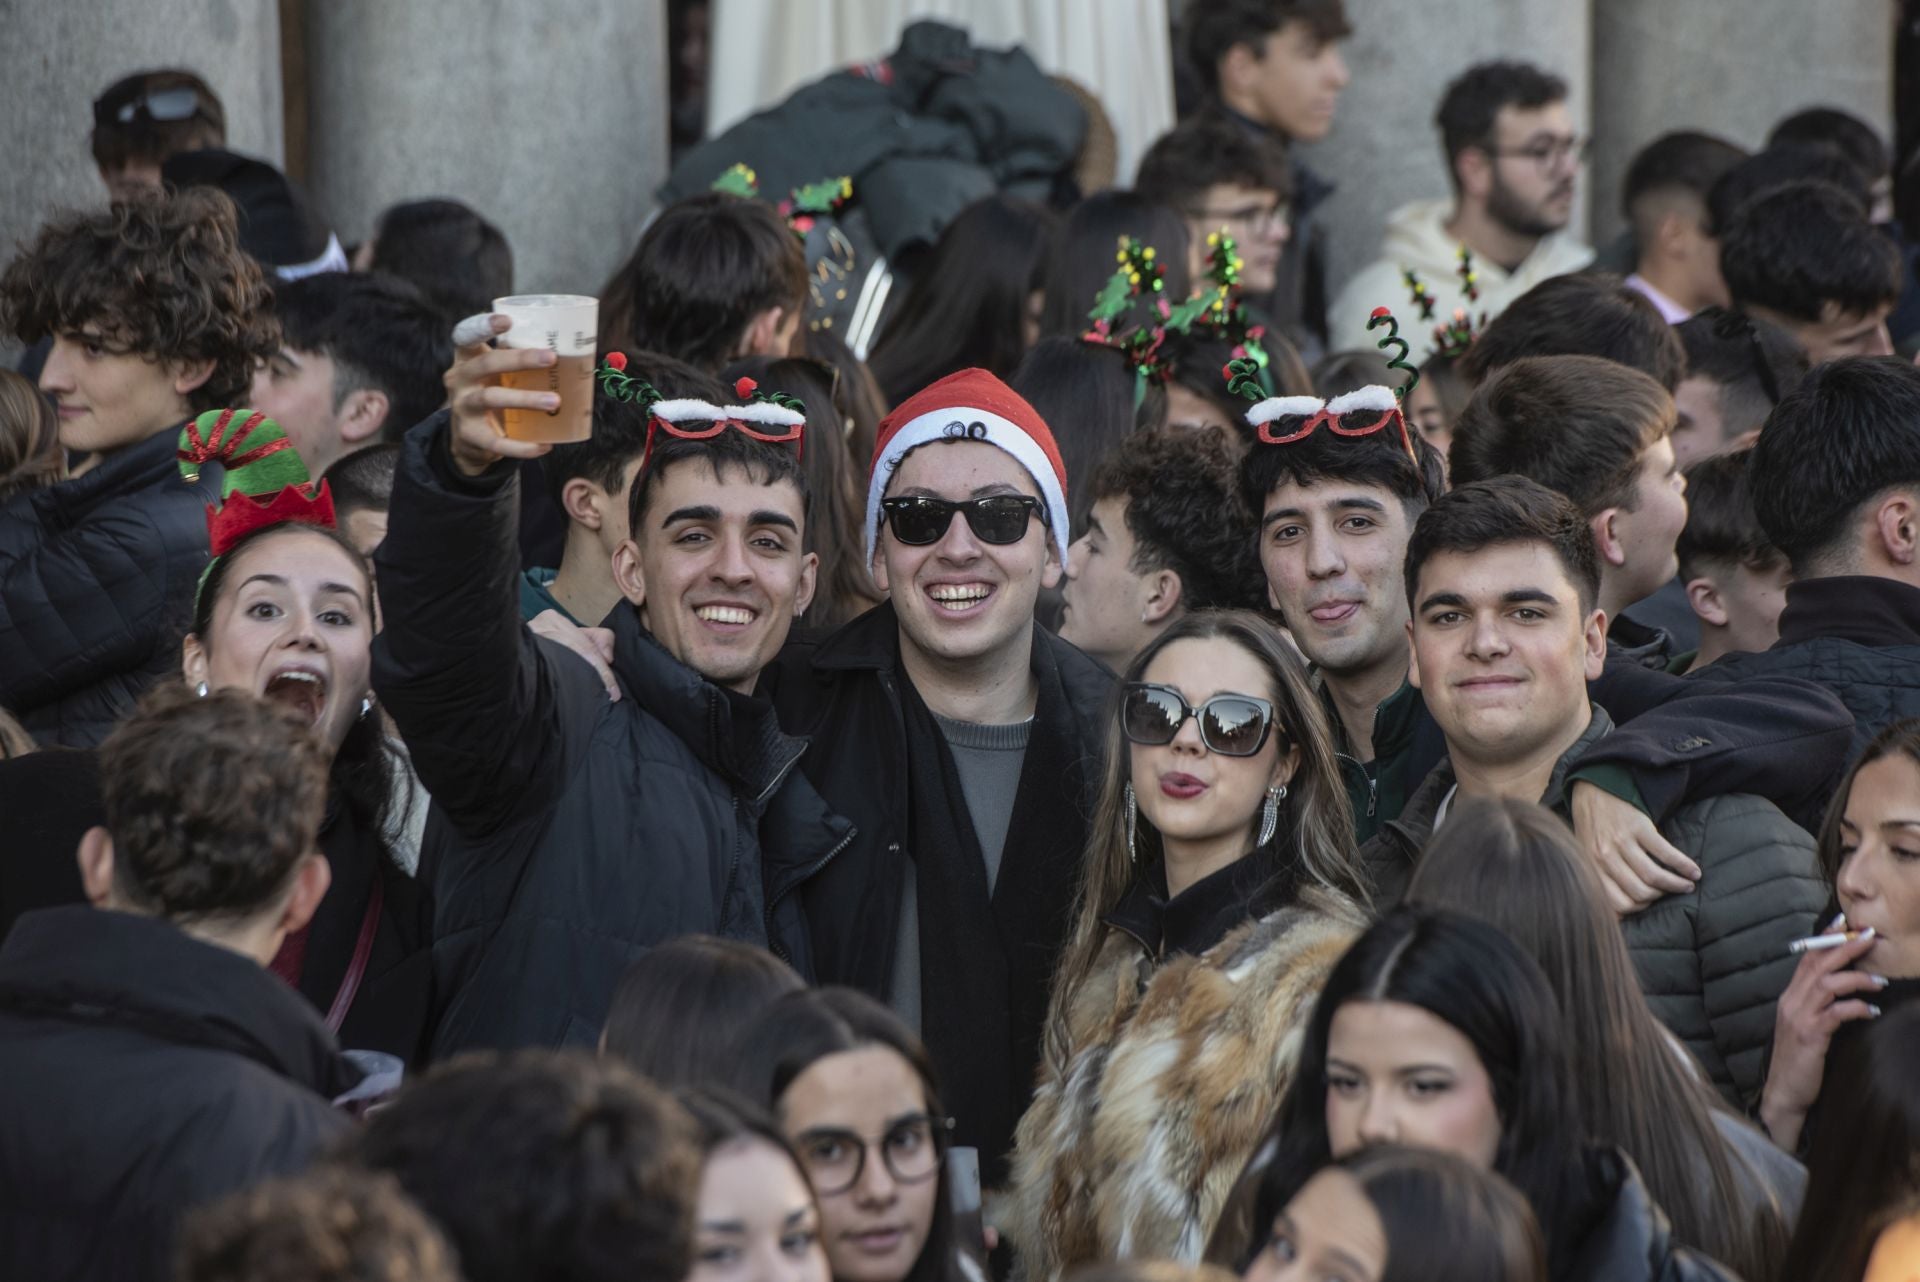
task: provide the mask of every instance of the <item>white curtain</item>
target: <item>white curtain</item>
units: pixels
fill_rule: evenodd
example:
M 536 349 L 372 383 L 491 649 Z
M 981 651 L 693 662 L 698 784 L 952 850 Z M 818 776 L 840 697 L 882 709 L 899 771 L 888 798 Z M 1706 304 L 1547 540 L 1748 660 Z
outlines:
M 1099 97 L 1115 129 L 1118 150 L 1117 183 L 1127 185 L 1143 151 L 1174 123 L 1167 0 L 713 0 L 707 125 L 710 135 L 782 99 L 798 87 L 849 64 L 877 59 L 895 49 L 900 31 L 914 18 L 937 18 L 968 29 L 975 43 L 986 47 L 1023 46 L 1044 71 L 1073 79 Z

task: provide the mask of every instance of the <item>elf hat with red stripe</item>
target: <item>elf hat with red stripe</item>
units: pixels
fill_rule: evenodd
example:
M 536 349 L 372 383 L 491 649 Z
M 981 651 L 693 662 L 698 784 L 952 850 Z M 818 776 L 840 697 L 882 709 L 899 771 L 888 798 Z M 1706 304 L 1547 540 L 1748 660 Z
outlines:
M 981 440 L 1003 449 L 1022 465 L 1039 490 L 1053 543 L 1063 568 L 1067 563 L 1070 534 L 1065 469 L 1051 430 L 1031 405 L 991 372 L 974 367 L 954 373 L 928 386 L 895 408 L 880 424 L 869 478 L 865 532 L 867 560 L 871 564 L 877 540 L 882 499 L 895 468 L 911 449 L 931 442 Z

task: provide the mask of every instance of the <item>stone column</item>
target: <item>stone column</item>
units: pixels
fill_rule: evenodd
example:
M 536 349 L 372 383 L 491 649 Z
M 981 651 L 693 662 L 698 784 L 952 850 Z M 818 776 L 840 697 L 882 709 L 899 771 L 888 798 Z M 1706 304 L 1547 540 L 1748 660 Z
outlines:
M 1594 136 L 1592 214 L 1599 235 L 1610 238 L 1625 226 L 1618 207 L 1625 170 L 1639 148 L 1664 133 L 1688 127 L 1718 134 L 1749 148 L 1759 148 L 1775 121 L 1803 107 L 1826 104 L 1856 113 L 1887 136 L 1891 128 L 1893 5 L 1883 0 L 1847 0 L 1843 3 L 1755 5 L 1749 0 L 1596 0 L 1594 7 Z
M 167 67 L 187 68 L 201 75 L 224 101 L 232 149 L 281 162 L 282 116 L 278 14 L 274 5 L 251 0 L 21 0 L 0 4 L 0 103 L 0 175 L 0 261 L 4 261 L 55 210 L 103 204 L 107 196 L 89 152 L 92 100 L 112 82 L 135 71 Z
M 1376 256 L 1386 216 L 1404 202 L 1447 195 L 1452 191 L 1433 115 L 1446 85 L 1469 66 L 1496 58 L 1527 60 L 1563 76 L 1570 84 L 1570 110 L 1578 128 L 1588 128 L 1590 9 L 1616 0 L 1476 0 L 1471 4 L 1435 4 L 1428 0 L 1368 0 L 1347 5 L 1356 31 L 1343 48 L 1353 79 L 1342 97 L 1332 134 L 1319 144 L 1300 148 L 1300 156 L 1314 169 L 1339 187 L 1317 216 L 1328 237 L 1330 275 L 1334 293 L 1352 272 Z
M 547 0 L 534 6 L 505 0 L 327 0 L 308 6 L 307 47 L 311 122 L 309 188 L 346 243 L 367 235 L 380 211 L 396 201 L 439 196 L 461 198 L 504 229 L 514 252 L 517 290 L 595 293 L 636 242 L 666 164 L 667 112 L 664 8 L 660 0 Z

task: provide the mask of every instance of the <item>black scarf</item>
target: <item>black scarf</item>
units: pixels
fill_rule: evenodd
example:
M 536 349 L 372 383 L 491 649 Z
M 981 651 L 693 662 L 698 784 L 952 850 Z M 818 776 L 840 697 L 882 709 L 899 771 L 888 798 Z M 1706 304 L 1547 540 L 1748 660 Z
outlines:
M 1087 824 L 1085 764 L 1059 674 L 1036 644 L 1035 672 L 1041 686 L 997 880 L 989 895 L 985 865 L 951 754 L 933 716 L 908 680 L 899 683 L 908 749 L 911 828 L 907 845 L 916 869 L 923 1036 L 940 1073 L 945 1105 L 956 1119 L 956 1143 L 979 1148 L 984 1181 L 990 1186 L 1003 1182 L 1015 1125 L 1032 1096 L 1051 975 L 1066 935 Z

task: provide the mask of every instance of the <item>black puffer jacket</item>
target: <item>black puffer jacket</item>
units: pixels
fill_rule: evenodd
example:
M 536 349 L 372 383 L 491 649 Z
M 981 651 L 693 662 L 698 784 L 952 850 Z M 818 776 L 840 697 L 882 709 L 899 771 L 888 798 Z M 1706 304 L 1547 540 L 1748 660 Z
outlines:
M 852 835 L 796 770 L 807 743 L 781 733 L 770 703 L 724 692 L 664 652 L 624 602 L 609 618 L 623 699 L 614 704 L 583 660 L 526 632 L 518 615 L 517 477 L 504 465 L 473 481 L 456 476 L 447 455 L 444 411 L 409 434 L 395 487 L 389 532 L 376 557 L 385 628 L 374 645 L 374 681 L 433 800 L 420 873 L 433 892 L 436 989 L 441 1008 L 432 1048 L 436 1058 L 466 1048 L 594 1043 L 622 970 L 651 946 L 680 935 L 706 932 L 771 946 L 807 974 L 811 967 L 795 889 Z
M 1793 677 L 1815 682 L 1837 694 L 1856 719 L 1851 752 L 1833 773 L 1822 773 L 1824 795 L 1832 796 L 1844 768 L 1879 731 L 1899 720 L 1920 717 L 1920 588 L 1876 576 L 1839 576 L 1792 583 L 1787 589 L 1778 642 L 1765 652 L 1732 655 L 1688 674 L 1689 681 L 1746 683 L 1758 678 Z
M 158 919 L 80 906 L 40 910 L 23 916 L 0 950 L 0 1272 L 7 1279 L 92 1279 L 133 1282 L 171 1278 L 171 1241 L 184 1211 L 270 1176 L 298 1173 L 349 1127 L 327 1102 L 355 1086 L 361 1075 L 339 1052 L 316 1012 L 266 969 L 235 952 L 199 941 Z
M 1596 1150 L 1588 1155 L 1585 1173 L 1590 1187 L 1583 1205 L 1570 1207 L 1558 1241 L 1552 1245 L 1554 1282 L 1740 1282 L 1732 1272 L 1716 1261 L 1674 1243 L 1668 1218 L 1651 1197 L 1631 1159 L 1617 1150 Z
M 1651 1010 L 1699 1061 L 1716 1087 L 1741 1112 L 1756 1104 L 1764 1078 L 1776 1004 L 1798 961 L 1786 951 L 1791 940 L 1813 933 L 1829 892 L 1817 866 L 1812 838 L 1763 798 L 1729 793 L 1684 804 L 1660 825 L 1662 835 L 1701 866 L 1701 880 L 1692 892 L 1667 896 L 1622 922 L 1623 933 Z M 1361 851 L 1376 884 L 1376 902 L 1384 906 L 1398 900 L 1432 831 L 1438 808 L 1456 784 L 1450 760 L 1441 762 L 1409 801 L 1399 820 L 1388 824 Z M 1566 777 L 1571 763 L 1613 730 L 1609 718 L 1595 705 L 1588 730 L 1562 755 L 1541 804 L 1567 816 Z
M 190 624 L 194 590 L 209 557 L 205 506 L 216 497 L 210 485 L 184 483 L 177 468 L 175 432 L 167 431 L 116 452 L 80 478 L 17 496 L 0 507 L 0 706 L 13 711 L 41 744 L 95 747 L 158 677 L 180 671 L 178 640 Z

